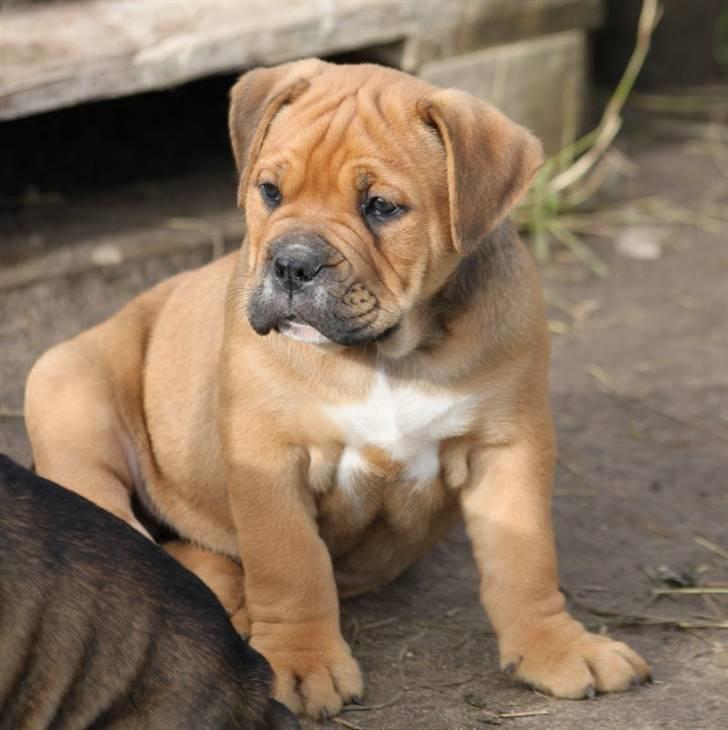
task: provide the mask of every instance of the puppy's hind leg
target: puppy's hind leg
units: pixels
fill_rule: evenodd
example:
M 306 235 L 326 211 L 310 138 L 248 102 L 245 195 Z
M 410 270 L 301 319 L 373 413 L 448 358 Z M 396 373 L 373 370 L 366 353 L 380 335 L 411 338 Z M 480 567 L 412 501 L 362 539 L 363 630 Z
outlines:
M 150 535 L 134 515 L 131 504 L 134 482 L 123 443 L 125 429 L 114 407 L 116 399 L 109 374 L 105 373 L 100 362 L 76 339 L 60 345 L 46 352 L 33 367 L 26 382 L 25 401 L 25 421 L 32 447 L 35 469 L 38 474 L 56 482 L 77 493 L 126 522 L 151 540 Z
M 225 609 L 239 633 L 245 636 L 250 636 L 250 624 L 245 606 L 243 567 L 230 558 L 181 540 L 173 540 L 162 545 L 165 551 L 198 577 L 211 589 Z

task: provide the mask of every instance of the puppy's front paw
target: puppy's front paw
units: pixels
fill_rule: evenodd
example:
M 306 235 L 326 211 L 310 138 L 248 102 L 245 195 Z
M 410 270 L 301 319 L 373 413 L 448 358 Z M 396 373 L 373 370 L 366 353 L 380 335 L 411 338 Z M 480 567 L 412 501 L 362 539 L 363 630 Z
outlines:
M 650 669 L 646 662 L 626 644 L 586 631 L 583 626 L 565 613 L 548 621 L 542 626 L 527 631 L 513 641 L 503 641 L 501 648 L 501 668 L 516 678 L 535 688 L 558 697 L 572 699 L 593 698 L 597 692 L 621 692 L 650 679 Z
M 304 714 L 314 719 L 325 720 L 339 713 L 343 705 L 362 696 L 363 682 L 360 670 L 345 641 L 340 637 L 316 640 L 316 629 L 307 630 L 298 627 L 293 631 L 261 631 L 259 625 L 253 623 L 251 645 L 266 657 L 275 672 L 274 698 L 284 704 L 295 713 Z

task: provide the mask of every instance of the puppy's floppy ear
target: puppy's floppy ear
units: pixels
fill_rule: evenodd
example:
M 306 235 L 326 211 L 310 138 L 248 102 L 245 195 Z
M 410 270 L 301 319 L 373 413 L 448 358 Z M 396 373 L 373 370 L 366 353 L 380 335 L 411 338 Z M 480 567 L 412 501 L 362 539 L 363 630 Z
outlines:
M 540 142 L 528 131 L 508 118 L 493 106 L 466 93 L 454 90 L 443 90 L 419 101 L 417 110 L 425 122 L 436 129 L 443 143 L 446 153 L 451 232 L 454 248 L 461 253 L 467 253 L 498 223 L 502 220 L 528 187 L 543 161 L 543 154 Z
M 256 158 L 271 122 L 282 106 L 293 101 L 309 87 L 309 79 L 321 70 L 325 64 L 317 59 L 309 59 L 302 61 L 289 63 L 270 68 L 258 68 L 243 74 L 230 91 L 229 130 L 233 152 L 239 176 L 238 207 L 243 207 L 250 169 L 250 162 Z

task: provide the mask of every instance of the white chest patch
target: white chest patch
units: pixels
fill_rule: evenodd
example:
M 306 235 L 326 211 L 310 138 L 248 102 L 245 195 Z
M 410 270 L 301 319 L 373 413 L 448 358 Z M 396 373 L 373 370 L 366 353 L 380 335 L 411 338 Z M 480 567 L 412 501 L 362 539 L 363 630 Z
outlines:
M 404 464 L 406 477 L 418 483 L 426 483 L 435 478 L 439 471 L 439 445 L 442 440 L 463 434 L 472 422 L 479 398 L 471 395 L 465 396 L 442 392 L 435 394 L 407 385 L 392 386 L 384 373 L 378 372 L 367 400 L 344 406 L 328 406 L 325 411 L 343 431 L 346 445 L 338 466 L 337 481 L 342 488 L 350 490 L 357 474 L 367 467 L 358 450 L 365 446 L 376 446 L 387 452 L 394 460 Z

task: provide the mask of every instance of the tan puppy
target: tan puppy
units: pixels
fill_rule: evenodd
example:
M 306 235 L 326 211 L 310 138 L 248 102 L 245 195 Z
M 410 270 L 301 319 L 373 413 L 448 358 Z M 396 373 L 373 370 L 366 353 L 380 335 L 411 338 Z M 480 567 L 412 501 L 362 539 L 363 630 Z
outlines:
M 276 669 L 276 696 L 293 709 L 314 716 L 332 715 L 364 689 L 358 668 L 340 634 L 337 589 L 346 596 L 385 584 L 425 552 L 463 513 L 481 576 L 482 599 L 500 643 L 501 666 L 521 680 L 563 698 L 625 689 L 648 676 L 648 665 L 626 645 L 589 633 L 568 614 L 559 591 L 550 511 L 555 446 L 548 396 L 548 339 L 538 279 L 530 258 L 504 217 L 529 184 L 542 159 L 539 142 L 489 105 L 457 91 L 441 90 L 394 70 L 365 65 L 340 66 L 309 60 L 246 73 L 233 89 L 229 128 L 240 177 L 238 204 L 245 210 L 249 232 L 241 250 L 198 270 L 176 276 L 136 299 L 110 320 L 45 354 L 34 368 L 27 385 L 26 415 L 38 471 L 76 490 L 140 529 L 130 505 L 131 492 L 186 540 L 223 556 L 219 575 L 209 559 L 182 558 L 222 595 L 221 576 L 231 575 L 229 558 L 242 559 L 245 599 L 232 618 Z M 228 601 L 243 601 L 241 590 L 230 590 Z

